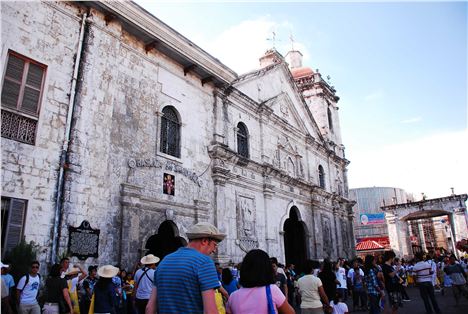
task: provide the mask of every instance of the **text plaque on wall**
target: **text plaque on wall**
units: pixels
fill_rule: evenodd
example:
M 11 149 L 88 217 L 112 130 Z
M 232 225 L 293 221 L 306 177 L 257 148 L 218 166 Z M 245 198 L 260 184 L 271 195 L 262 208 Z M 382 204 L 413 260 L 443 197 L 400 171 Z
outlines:
M 71 256 L 77 256 L 80 260 L 84 260 L 89 257 L 98 257 L 98 252 L 99 238 L 100 230 L 96 229 L 92 229 L 88 221 L 84 219 L 79 227 L 75 227 L 69 226 L 69 234 L 68 251 Z

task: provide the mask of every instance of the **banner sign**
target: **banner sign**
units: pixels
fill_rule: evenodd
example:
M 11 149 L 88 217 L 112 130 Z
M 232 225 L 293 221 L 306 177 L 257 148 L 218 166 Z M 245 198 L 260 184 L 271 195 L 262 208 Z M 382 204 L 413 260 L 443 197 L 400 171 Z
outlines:
M 385 224 L 385 213 L 368 213 L 366 214 L 360 214 L 360 221 L 362 225 L 381 224 Z

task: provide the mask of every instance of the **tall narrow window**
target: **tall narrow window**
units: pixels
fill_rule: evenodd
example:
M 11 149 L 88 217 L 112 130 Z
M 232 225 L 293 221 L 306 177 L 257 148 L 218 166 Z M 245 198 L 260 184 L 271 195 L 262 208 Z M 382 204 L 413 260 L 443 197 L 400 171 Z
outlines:
M 246 126 L 242 123 L 238 123 L 237 128 L 237 152 L 242 156 L 246 158 L 249 158 L 248 136 L 248 134 Z
M 38 63 L 28 58 L 9 50 L 4 80 L 2 85 L 1 102 L 2 106 L 1 115 L 2 126 L 1 127 L 1 136 L 10 139 L 34 145 L 39 114 L 41 96 L 42 92 L 46 66 Z
M 3 197 L 1 199 L 1 222 L 2 236 L 1 240 L 2 254 L 4 254 L 11 249 L 17 245 L 21 240 L 23 235 L 24 227 L 24 222 L 26 214 L 26 207 L 27 201 L 25 200 Z
M 160 149 L 163 153 L 180 158 L 180 124 L 177 112 L 173 107 L 168 106 L 168 107 L 163 108 L 162 113 L 163 113 L 161 121 L 161 147 Z
M 323 168 L 320 164 L 318 168 L 319 176 L 319 184 L 321 188 L 325 189 L 325 173 Z
M 328 122 L 330 131 L 333 132 L 333 126 L 332 113 L 330 109 L 331 108 L 327 108 Z

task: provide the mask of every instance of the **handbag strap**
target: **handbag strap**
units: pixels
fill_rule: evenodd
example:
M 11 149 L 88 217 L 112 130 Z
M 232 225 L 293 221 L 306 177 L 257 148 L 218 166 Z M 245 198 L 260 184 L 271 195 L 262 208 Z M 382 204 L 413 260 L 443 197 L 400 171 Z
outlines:
M 266 288 L 266 292 L 268 307 L 268 314 L 274 314 L 276 313 L 272 298 L 271 289 L 270 290 L 270 285 L 267 285 Z

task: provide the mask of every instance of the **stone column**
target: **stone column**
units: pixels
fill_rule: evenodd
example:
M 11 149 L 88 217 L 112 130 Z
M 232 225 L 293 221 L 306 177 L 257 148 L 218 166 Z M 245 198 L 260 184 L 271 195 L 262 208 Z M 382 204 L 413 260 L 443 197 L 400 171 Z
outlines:
M 397 255 L 399 254 L 401 249 L 399 241 L 398 228 L 398 218 L 392 213 L 387 212 L 385 215 L 387 222 L 388 231 L 391 249 L 394 250 Z
M 450 224 L 451 235 L 452 249 L 455 255 L 458 257 L 458 252 L 456 248 L 455 224 L 454 213 L 450 213 L 452 214 L 449 214 Z
M 421 220 L 418 220 L 418 228 L 420 241 L 423 253 L 424 252 L 428 251 L 427 250 L 425 238 L 423 225 Z
M 213 218 L 214 225 L 223 233 L 227 233 L 226 239 L 220 243 L 216 255 L 218 262 L 223 263 L 229 262 L 230 257 L 228 253 L 228 242 L 231 241 L 237 237 L 235 231 L 229 230 L 227 223 L 224 216 L 226 209 L 225 186 L 230 170 L 227 169 L 224 161 L 220 159 L 214 159 L 213 161 L 212 176 L 214 184 L 214 195 Z
M 122 222 L 121 220 L 121 234 L 119 258 L 119 264 L 124 265 L 132 265 L 141 257 L 142 253 L 139 249 L 141 246 L 140 232 L 139 213 L 139 208 L 141 204 L 141 195 L 142 187 L 126 183 L 122 183 L 121 186 L 121 194 L 120 201 Z
M 273 230 L 269 229 L 274 226 L 271 225 L 269 214 L 272 212 L 268 210 L 274 206 L 272 199 L 275 193 L 274 190 L 274 186 L 271 181 L 271 178 L 265 175 L 264 180 L 264 187 L 263 191 L 264 199 L 264 213 L 265 233 L 266 251 L 270 253 L 276 241 L 276 236 Z
M 335 237 L 335 241 L 332 240 L 332 243 L 335 243 L 336 248 L 335 253 L 336 251 L 336 255 L 334 259 L 336 259 L 341 256 L 339 256 L 341 251 L 342 245 L 342 241 L 339 236 L 339 232 L 338 229 L 340 228 L 339 224 L 337 220 L 339 218 L 338 215 L 338 209 L 334 207 L 333 210 L 333 222 L 335 233 L 334 231 Z

